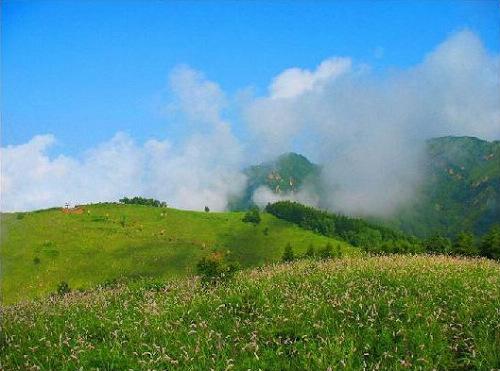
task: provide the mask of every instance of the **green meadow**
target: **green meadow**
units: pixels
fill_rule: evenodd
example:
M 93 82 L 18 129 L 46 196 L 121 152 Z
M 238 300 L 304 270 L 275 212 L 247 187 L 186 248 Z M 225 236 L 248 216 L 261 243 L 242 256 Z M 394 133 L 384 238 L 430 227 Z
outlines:
M 110 287 L 58 296 L 4 307 L 0 337 L 0 369 L 109 370 L 139 369 L 230 370 L 378 369 L 391 370 L 415 369 L 456 370 L 491 370 L 500 368 L 500 265 L 492 260 L 436 256 L 356 257 L 321 261 L 304 259 L 296 262 L 243 270 L 227 282 L 206 286 L 196 277 L 168 280 L 138 280 Z M 205 218 L 225 218 L 222 214 Z M 191 218 L 203 218 L 193 213 Z
M 135 205 L 109 204 L 86 205 L 82 214 L 65 214 L 59 209 L 55 209 L 24 213 L 1 214 L 1 290 L 3 303 L 8 304 L 27 299 L 42 298 L 55 291 L 61 281 L 67 282 L 72 289 L 86 289 L 116 279 L 134 279 L 140 277 L 168 279 L 194 274 L 196 264 L 202 257 L 215 253 L 223 254 L 228 261 L 237 262 L 243 268 L 279 261 L 286 243 L 291 243 L 296 253 L 304 253 L 311 244 L 317 249 L 329 243 L 340 246 L 344 253 L 350 254 L 359 252 L 345 243 L 312 233 L 266 213 L 262 213 L 262 221 L 257 225 L 242 222 L 244 213 L 235 212 L 225 213 L 183 211 L 174 209 Z

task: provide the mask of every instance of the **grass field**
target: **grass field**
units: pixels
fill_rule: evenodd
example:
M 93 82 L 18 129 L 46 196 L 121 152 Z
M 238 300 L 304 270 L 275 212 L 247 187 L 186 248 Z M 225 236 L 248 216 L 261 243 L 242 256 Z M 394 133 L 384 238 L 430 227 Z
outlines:
M 304 260 L 291 264 L 277 265 L 243 271 L 226 284 L 206 288 L 195 278 L 178 279 L 170 282 L 140 281 L 111 288 L 71 294 L 63 297 L 4 307 L 0 340 L 0 369 L 105 369 L 186 369 L 190 370 L 259 369 L 352 369 L 496 369 L 500 367 L 500 264 L 488 260 L 419 256 L 349 258 L 319 262 Z
M 110 279 L 146 276 L 166 279 L 192 274 L 198 259 L 215 251 L 223 252 L 229 260 L 236 261 L 243 267 L 251 267 L 278 260 L 289 241 L 297 252 L 304 252 L 311 243 L 317 248 L 325 245 L 328 241 L 342 246 L 344 252 L 357 253 L 345 243 L 317 235 L 267 214 L 262 214 L 262 222 L 257 226 L 242 222 L 243 213 L 207 213 L 134 205 L 101 204 L 85 206 L 83 214 L 64 214 L 60 209 L 34 212 L 1 215 L 1 289 L 3 304 L 14 303 L 20 300 L 46 296 L 55 290 L 59 282 L 67 281 L 72 289 L 91 287 Z

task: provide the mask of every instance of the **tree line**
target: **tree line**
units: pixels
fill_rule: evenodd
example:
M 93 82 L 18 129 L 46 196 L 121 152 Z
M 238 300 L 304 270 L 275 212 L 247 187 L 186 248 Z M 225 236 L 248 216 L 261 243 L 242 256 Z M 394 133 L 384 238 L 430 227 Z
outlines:
M 290 201 L 280 201 L 275 203 L 267 205 L 265 210 L 272 215 L 296 224 L 303 228 L 323 235 L 342 239 L 354 246 L 359 247 L 370 253 L 429 253 L 452 254 L 470 256 L 483 256 L 495 259 L 500 259 L 500 226 L 493 226 L 487 234 L 479 238 L 468 232 L 462 232 L 454 240 L 441 236 L 436 236 L 423 240 L 386 227 L 377 225 L 358 218 L 354 218 L 321 210 Z
M 167 207 L 167 206 L 166 202 L 163 202 L 152 198 L 148 198 L 140 197 L 137 196 L 132 198 L 125 197 L 119 200 L 120 203 L 127 204 L 143 205 L 147 206 L 160 207 Z

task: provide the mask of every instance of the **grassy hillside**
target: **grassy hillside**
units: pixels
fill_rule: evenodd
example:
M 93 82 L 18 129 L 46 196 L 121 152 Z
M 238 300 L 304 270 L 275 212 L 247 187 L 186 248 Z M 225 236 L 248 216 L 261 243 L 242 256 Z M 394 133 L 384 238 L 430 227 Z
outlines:
M 267 214 L 262 214 L 262 222 L 257 226 L 242 222 L 243 213 L 207 213 L 134 205 L 103 204 L 84 207 L 83 214 L 65 214 L 59 209 L 35 212 L 1 215 L 2 239 L 0 255 L 2 273 L 1 288 L 4 303 L 10 303 L 29 298 L 46 295 L 54 291 L 59 282 L 66 281 L 73 288 L 86 288 L 113 278 L 145 276 L 167 278 L 190 274 L 200 258 L 216 251 L 224 253 L 228 259 L 239 262 L 243 267 L 254 266 L 279 259 L 286 244 L 290 241 L 296 252 L 304 252 L 311 243 L 317 247 L 325 245 L 329 241 L 348 249 L 347 244 L 312 233 Z
M 4 307 L 0 334 L 0 369 L 7 369 L 94 369 L 234 369 L 238 370 L 255 369 L 335 369 L 341 366 L 350 369 L 496 369 L 500 367 L 500 264 L 488 260 L 417 256 L 394 256 L 373 258 L 356 258 L 315 262 L 305 260 L 291 264 L 270 266 L 240 273 L 229 283 L 213 287 L 203 287 L 194 277 L 168 283 L 140 282 L 91 292 L 70 294 L 64 297 Z

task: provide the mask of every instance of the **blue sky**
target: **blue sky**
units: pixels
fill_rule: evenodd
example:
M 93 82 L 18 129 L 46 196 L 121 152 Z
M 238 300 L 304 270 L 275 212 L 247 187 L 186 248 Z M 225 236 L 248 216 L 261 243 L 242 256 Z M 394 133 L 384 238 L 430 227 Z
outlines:
M 248 180 L 243 170 L 248 165 L 270 160 L 285 152 L 295 151 L 322 165 L 322 182 L 331 190 L 321 206 L 352 215 L 388 215 L 410 199 L 422 176 L 419 171 L 426 138 L 447 135 L 467 135 L 500 140 L 500 7 L 498 1 L 264 1 L 146 1 L 104 0 L 40 1 L 3 0 L 2 5 L 1 187 L 0 210 L 25 210 L 64 205 L 117 200 L 125 196 L 155 197 L 179 208 L 201 210 L 207 204 L 211 210 L 226 210 L 229 200 L 243 193 Z M 319 207 L 318 195 L 310 194 L 307 187 L 297 193 L 277 195 L 267 189 L 256 189 L 251 197 L 259 205 L 284 197 Z
M 242 1 L 194 2 L 164 1 L 23 1 L 3 0 L 2 9 L 2 146 L 27 142 L 36 134 L 53 133 L 58 141 L 52 151 L 73 155 L 110 138 L 118 131 L 124 131 L 140 142 L 159 137 L 174 140 L 184 133 L 157 111 L 158 96 L 165 91 L 169 72 L 180 63 L 201 71 L 211 80 L 216 81 L 227 94 L 232 95 L 249 86 L 259 93 L 264 93 L 272 78 L 288 67 L 313 68 L 330 56 L 347 56 L 360 63 L 367 63 L 378 72 L 406 68 L 417 63 L 438 44 L 454 32 L 467 28 L 475 32 L 490 51 L 498 52 L 500 36 L 500 13 L 497 1 L 382 1 L 368 2 L 340 1 L 332 2 Z M 238 136 L 244 134 L 236 118 L 234 131 Z

